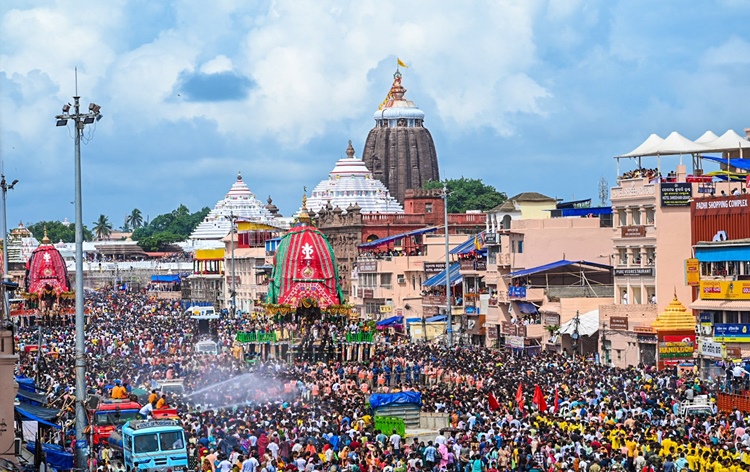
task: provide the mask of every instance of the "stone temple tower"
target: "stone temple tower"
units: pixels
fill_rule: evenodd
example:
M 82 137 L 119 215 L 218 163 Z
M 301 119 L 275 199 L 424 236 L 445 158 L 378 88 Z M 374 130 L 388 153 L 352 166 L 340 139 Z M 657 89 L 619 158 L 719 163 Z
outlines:
M 406 90 L 401 83 L 402 74 L 396 69 L 393 84 L 386 98 L 374 115 L 375 127 L 369 132 L 362 155 L 365 164 L 373 173 L 374 177 L 384 183 L 395 198 L 403 204 L 406 190 L 422 188 L 424 184 L 430 180 L 439 180 L 439 173 L 437 155 L 433 139 L 428 129 L 424 127 L 424 113 L 413 102 L 403 98 Z

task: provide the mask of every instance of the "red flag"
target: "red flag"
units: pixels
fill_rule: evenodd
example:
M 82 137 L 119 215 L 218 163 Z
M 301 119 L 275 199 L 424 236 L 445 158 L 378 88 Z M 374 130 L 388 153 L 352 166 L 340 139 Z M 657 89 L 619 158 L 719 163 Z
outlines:
M 519 383 L 519 384 L 516 395 L 516 403 L 517 403 L 520 410 L 523 410 L 524 405 L 524 401 L 522 383 Z
M 490 411 L 495 411 L 499 409 L 500 409 L 500 407 L 499 403 L 496 398 L 492 392 L 489 393 L 488 402 Z
M 542 391 L 539 385 L 535 385 L 535 389 L 532 402 L 537 405 L 539 412 L 545 412 L 547 408 L 545 399 Z
M 557 387 L 556 386 L 555 393 L 553 410 L 555 414 L 557 414 L 559 410 L 559 392 Z

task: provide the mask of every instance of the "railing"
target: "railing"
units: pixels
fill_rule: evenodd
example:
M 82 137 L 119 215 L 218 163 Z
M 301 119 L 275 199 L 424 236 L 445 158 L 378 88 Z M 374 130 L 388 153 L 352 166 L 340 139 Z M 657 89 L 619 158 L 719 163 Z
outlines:
M 236 341 L 243 343 L 259 343 L 276 342 L 277 338 L 276 333 L 241 332 L 236 335 Z
M 354 342 L 358 342 L 373 343 L 373 338 L 374 332 L 358 332 L 354 333 L 348 332 L 346 335 L 346 342 L 352 343 Z

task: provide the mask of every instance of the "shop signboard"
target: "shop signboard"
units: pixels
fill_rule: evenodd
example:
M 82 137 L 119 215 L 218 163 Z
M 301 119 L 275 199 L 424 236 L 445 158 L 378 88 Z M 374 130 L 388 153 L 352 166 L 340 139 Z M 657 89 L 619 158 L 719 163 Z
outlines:
M 511 298 L 526 298 L 526 287 L 524 286 L 511 286 L 509 287 L 508 288 L 508 297 Z
M 435 273 L 444 272 L 445 270 L 445 262 L 424 262 L 424 272 L 427 273 Z
M 646 236 L 646 227 L 642 225 L 636 225 L 632 226 L 621 226 L 621 238 L 637 238 Z
M 730 342 L 743 343 L 750 342 L 750 324 L 714 324 L 714 341 L 719 342 Z
M 377 261 L 372 260 L 370 261 L 359 261 L 357 264 L 357 268 L 358 272 L 363 273 L 368 273 L 377 272 Z
M 692 183 L 685 182 L 683 183 L 661 183 L 661 207 L 681 207 L 690 206 L 692 194 Z
M 560 316 L 559 314 L 549 313 L 545 313 L 542 318 L 543 320 L 543 324 L 546 326 L 560 326 Z
M 486 233 L 484 236 L 484 241 L 486 245 L 492 245 L 497 244 L 498 240 L 498 236 L 497 233 Z
M 654 276 L 653 267 L 634 267 L 632 268 L 614 268 L 614 276 Z
M 512 348 L 520 349 L 524 348 L 524 338 L 519 336 L 509 336 L 507 337 L 506 338 L 506 345 L 508 345 Z
M 696 336 L 694 332 L 686 332 L 661 332 L 657 333 L 658 345 L 658 354 L 660 366 L 675 365 L 688 359 L 692 359 L 695 347 Z
M 367 299 L 371 299 L 374 298 L 374 293 L 373 289 L 363 289 L 362 294 L 363 292 L 363 298 Z
M 700 282 L 700 276 L 699 263 L 698 259 L 692 258 L 686 260 L 685 265 L 686 285 L 691 286 L 699 286 Z
M 726 350 L 726 357 L 730 359 L 737 359 L 741 358 L 741 348 L 737 347 L 726 347 L 725 352 Z
M 610 319 L 610 328 L 613 330 L 620 330 L 627 331 L 629 326 L 627 317 L 623 317 L 612 316 Z
M 702 280 L 699 284 L 699 299 L 739 300 L 750 300 L 750 281 L 730 281 L 708 280 Z
M 707 358 L 724 358 L 722 344 L 709 339 L 703 338 L 700 344 L 700 355 Z

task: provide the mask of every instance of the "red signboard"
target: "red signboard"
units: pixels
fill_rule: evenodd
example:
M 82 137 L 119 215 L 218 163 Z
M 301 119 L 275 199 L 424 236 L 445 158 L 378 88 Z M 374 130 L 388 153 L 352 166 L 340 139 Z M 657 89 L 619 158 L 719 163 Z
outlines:
M 692 361 L 694 352 L 696 345 L 696 336 L 694 331 L 686 331 L 682 332 L 660 332 L 657 334 L 658 348 L 658 363 L 660 369 L 670 366 L 673 366 L 688 361 Z
M 750 216 L 750 195 L 726 196 L 697 198 L 691 203 L 692 229 L 692 243 L 705 242 L 716 240 L 733 240 L 750 238 L 750 225 L 746 224 Z

